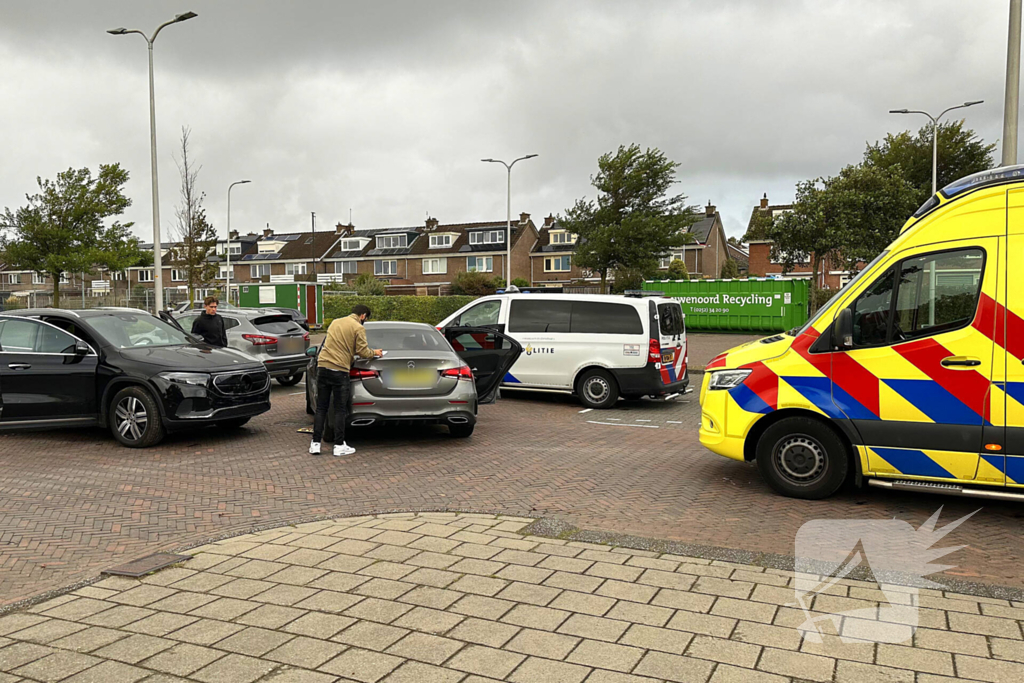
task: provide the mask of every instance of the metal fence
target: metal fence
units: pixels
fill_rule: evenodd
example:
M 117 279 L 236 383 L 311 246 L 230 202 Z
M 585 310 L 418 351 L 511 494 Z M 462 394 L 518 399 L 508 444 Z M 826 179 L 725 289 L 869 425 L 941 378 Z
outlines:
M 52 291 L 0 291 L 0 302 L 3 310 L 56 307 L 73 310 L 79 310 L 102 307 L 125 307 L 139 309 L 155 313 L 155 290 L 140 287 L 133 290 L 85 290 L 84 294 L 80 291 L 61 291 L 58 303 L 54 306 Z M 164 289 L 164 304 L 168 309 L 188 300 L 187 291 L 169 288 Z

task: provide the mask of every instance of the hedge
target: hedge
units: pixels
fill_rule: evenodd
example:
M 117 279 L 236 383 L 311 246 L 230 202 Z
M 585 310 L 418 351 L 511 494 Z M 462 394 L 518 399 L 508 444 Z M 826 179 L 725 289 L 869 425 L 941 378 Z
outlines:
M 358 304 L 366 305 L 371 309 L 373 321 L 405 321 L 425 323 L 435 325 L 476 298 L 472 296 L 379 296 L 333 295 L 324 293 L 324 320 L 343 317 L 351 313 L 352 307 Z

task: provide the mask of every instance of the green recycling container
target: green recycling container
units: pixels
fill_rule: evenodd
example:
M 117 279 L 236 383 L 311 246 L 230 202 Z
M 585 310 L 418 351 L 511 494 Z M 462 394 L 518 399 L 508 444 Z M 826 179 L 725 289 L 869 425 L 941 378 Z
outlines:
M 679 280 L 645 281 L 644 291 L 659 291 L 680 302 L 685 318 L 686 329 L 693 330 L 751 332 L 781 332 L 800 326 L 807 321 L 809 312 L 809 279 L 788 279 L 751 278 L 745 279 Z
M 310 327 L 317 327 L 323 325 L 323 284 L 308 282 L 295 282 L 291 283 L 255 284 L 239 284 L 239 306 L 243 308 L 287 308 L 296 309 L 304 314 Z

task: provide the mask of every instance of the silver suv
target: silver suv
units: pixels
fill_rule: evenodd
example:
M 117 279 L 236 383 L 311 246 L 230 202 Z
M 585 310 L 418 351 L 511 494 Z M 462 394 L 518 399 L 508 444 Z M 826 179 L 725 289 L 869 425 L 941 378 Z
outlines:
M 309 333 L 292 320 L 289 315 L 270 309 L 247 309 L 234 308 L 217 312 L 224 320 L 229 347 L 243 352 L 261 361 L 271 376 L 284 386 L 292 386 L 300 381 L 306 369 L 308 359 L 305 353 L 310 344 Z M 191 332 L 193 323 L 202 310 L 187 310 L 173 315 L 185 332 Z

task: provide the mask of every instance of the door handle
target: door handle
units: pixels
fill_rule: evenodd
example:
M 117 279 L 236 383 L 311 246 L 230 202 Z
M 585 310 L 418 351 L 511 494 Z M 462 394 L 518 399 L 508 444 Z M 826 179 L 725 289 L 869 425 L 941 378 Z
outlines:
M 977 359 L 964 356 L 952 356 L 944 359 L 939 363 L 944 367 L 976 367 L 981 365 L 981 361 Z
M 23 370 L 31 368 L 31 364 L 23 363 L 11 363 L 7 366 L 13 370 Z

